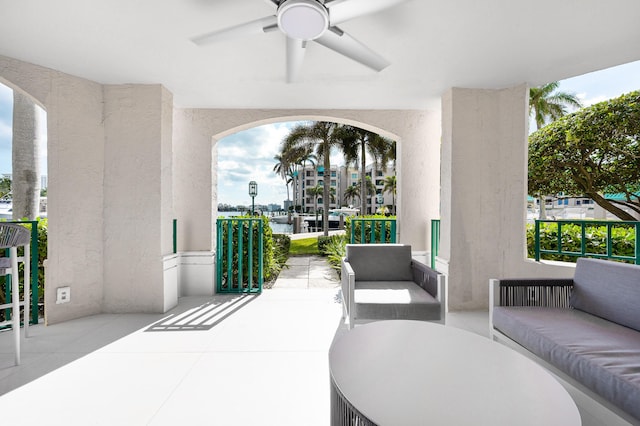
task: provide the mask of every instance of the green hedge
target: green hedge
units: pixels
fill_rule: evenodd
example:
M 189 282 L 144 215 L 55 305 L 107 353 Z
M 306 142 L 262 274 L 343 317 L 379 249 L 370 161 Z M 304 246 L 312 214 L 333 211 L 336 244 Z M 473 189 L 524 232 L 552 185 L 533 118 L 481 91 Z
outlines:
M 290 241 L 289 237 L 274 237 L 267 217 L 262 217 L 263 246 L 263 275 L 264 283 L 276 277 L 282 268 L 289 250 Z M 252 281 L 254 286 L 257 286 L 258 280 L 258 264 L 259 260 L 258 251 L 258 227 L 253 229 L 253 239 L 254 243 L 252 249 L 253 268 Z M 251 216 L 238 216 L 232 218 L 233 247 L 237 247 L 238 243 L 238 233 L 240 221 L 235 219 L 240 219 L 251 218 Z M 237 286 L 238 262 L 238 252 L 234 249 L 231 268 L 234 286 Z M 247 260 L 249 252 L 248 242 L 249 232 L 248 226 L 244 225 L 242 229 L 243 235 L 243 258 Z M 222 278 L 222 284 L 224 288 L 228 280 L 228 259 L 225 253 L 223 257 L 221 266 Z M 245 261 L 242 266 L 243 285 L 246 289 L 248 283 L 249 266 Z M 227 247 L 228 234 L 228 230 L 227 226 L 223 226 L 221 231 L 223 244 L 222 247 Z
M 624 224 L 616 224 L 612 229 L 612 255 L 635 257 L 635 230 L 632 225 Z M 586 226 L 586 253 L 606 255 L 607 225 L 604 221 L 602 224 L 595 224 Z M 563 223 L 561 239 L 562 243 L 562 250 L 580 253 L 582 241 L 581 228 L 580 224 Z M 546 250 L 558 250 L 558 225 L 554 223 L 540 223 L 540 248 Z M 527 224 L 527 249 L 528 257 L 535 258 L 535 224 Z M 541 259 L 576 263 L 578 256 L 573 256 L 541 253 Z

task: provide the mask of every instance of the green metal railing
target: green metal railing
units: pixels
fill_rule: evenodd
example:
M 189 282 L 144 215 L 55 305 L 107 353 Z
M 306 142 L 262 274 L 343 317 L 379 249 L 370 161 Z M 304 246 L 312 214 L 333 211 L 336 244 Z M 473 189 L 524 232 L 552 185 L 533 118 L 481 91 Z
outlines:
M 350 244 L 356 244 L 392 243 L 396 243 L 396 219 L 378 218 L 351 218 L 351 225 Z
M 640 264 L 640 222 L 632 221 L 600 221 L 578 220 L 563 220 L 559 221 L 549 220 L 535 220 L 535 260 L 539 262 L 542 254 L 564 255 L 574 257 L 589 257 L 632 262 L 636 264 Z M 622 227 L 633 227 L 635 236 L 633 256 L 622 255 L 614 253 L 614 246 L 612 234 L 614 229 Z M 606 227 L 606 241 L 604 253 L 593 251 L 587 246 L 587 236 L 589 228 L 597 228 L 600 227 Z M 543 249 L 541 246 L 540 232 L 542 223 L 552 223 L 557 224 L 556 249 Z M 563 249 L 567 233 L 563 233 L 563 225 L 580 225 L 580 251 Z
M 440 219 L 432 219 L 431 222 L 431 268 L 435 270 L 436 264 L 436 258 L 439 254 L 440 234 Z
M 216 277 L 217 293 L 261 293 L 263 284 L 263 218 L 218 218 L 217 224 Z
M 172 243 L 173 253 L 176 254 L 177 252 L 177 219 L 173 219 L 172 224 Z
M 6 223 L 12 223 L 24 225 L 29 225 L 31 233 L 30 250 L 30 265 L 31 275 L 30 279 L 31 293 L 30 311 L 31 313 L 30 324 L 37 324 L 38 322 L 39 311 L 38 306 L 39 300 L 38 279 L 39 273 L 39 251 L 38 228 L 38 221 L 6 221 Z M 0 282 L 4 282 L 5 300 L 11 300 L 12 295 L 10 282 L 7 277 L 0 277 Z M 6 309 L 4 313 L 5 319 L 10 319 L 11 315 L 11 309 Z M 5 249 L 4 256 L 9 256 L 9 249 Z

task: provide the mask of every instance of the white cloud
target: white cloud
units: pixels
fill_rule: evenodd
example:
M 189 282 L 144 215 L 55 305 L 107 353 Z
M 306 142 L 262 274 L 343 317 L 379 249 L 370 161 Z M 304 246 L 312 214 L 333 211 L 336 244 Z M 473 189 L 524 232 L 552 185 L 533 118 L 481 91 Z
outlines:
M 3 120 L 0 120 L 0 138 L 9 138 L 9 140 L 12 136 L 12 125 L 9 124 Z

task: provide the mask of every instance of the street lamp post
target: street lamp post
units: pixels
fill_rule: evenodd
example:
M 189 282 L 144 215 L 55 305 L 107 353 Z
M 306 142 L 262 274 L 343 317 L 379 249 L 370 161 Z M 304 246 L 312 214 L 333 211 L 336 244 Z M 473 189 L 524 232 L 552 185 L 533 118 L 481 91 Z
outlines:
M 249 184 L 249 195 L 251 196 L 252 200 L 252 208 L 251 213 L 252 217 L 254 215 L 254 211 L 255 203 L 254 204 L 255 198 L 258 193 L 258 186 L 256 182 L 254 181 L 250 181 Z

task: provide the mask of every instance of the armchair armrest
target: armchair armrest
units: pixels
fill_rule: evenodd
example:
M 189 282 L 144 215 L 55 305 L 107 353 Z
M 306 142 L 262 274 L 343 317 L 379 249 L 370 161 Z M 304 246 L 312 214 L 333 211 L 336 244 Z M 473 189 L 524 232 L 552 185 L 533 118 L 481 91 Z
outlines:
M 354 324 L 354 314 L 355 304 L 354 300 L 355 282 L 355 274 L 349 262 L 344 257 L 341 262 L 341 284 L 343 304 L 343 312 L 349 324 L 349 329 L 353 328 Z
M 422 262 L 412 259 L 411 264 L 413 275 L 413 281 L 417 284 L 433 297 L 440 302 L 440 322 L 445 325 L 446 311 L 446 296 L 447 292 L 446 285 L 446 276 L 431 268 Z
M 573 286 L 573 279 L 552 279 L 490 279 L 490 301 L 493 306 L 528 306 L 551 307 L 569 307 L 569 300 Z

